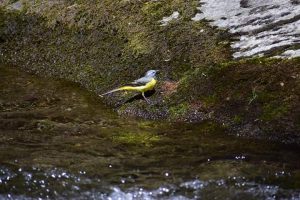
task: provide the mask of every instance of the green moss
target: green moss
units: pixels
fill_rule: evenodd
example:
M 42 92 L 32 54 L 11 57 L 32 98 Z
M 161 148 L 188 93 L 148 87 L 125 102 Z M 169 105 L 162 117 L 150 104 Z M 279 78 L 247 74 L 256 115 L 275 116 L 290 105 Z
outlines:
M 142 121 L 138 123 L 138 127 L 144 129 L 145 128 L 146 129 L 151 128 L 155 128 L 153 126 L 154 124 L 150 121 Z
M 137 134 L 136 132 L 132 133 L 130 132 L 126 132 L 128 133 L 122 133 L 118 135 L 113 136 L 113 141 L 119 143 L 129 144 L 134 145 L 143 145 L 147 147 L 149 147 L 154 143 L 160 140 L 160 137 L 157 135 L 153 134 L 149 132 L 141 132 Z
M 198 6 L 199 2 L 196 0 L 187 0 L 189 1 L 183 0 L 167 0 L 163 2 L 157 1 L 152 1 L 144 3 L 142 10 L 143 13 L 146 18 L 147 22 L 153 23 L 155 24 L 156 23 L 164 17 L 168 16 L 172 14 L 172 12 L 177 11 L 181 14 L 180 15 L 181 20 L 183 20 L 190 21 L 190 20 L 196 13 L 197 12 L 196 7 Z
M 201 101 L 206 108 L 212 107 L 212 106 L 216 105 L 216 104 L 218 101 L 217 95 L 215 94 L 207 96 L 205 96 L 201 97 Z
M 143 54 L 147 54 L 150 53 L 153 48 L 149 40 L 147 40 L 147 35 L 144 33 L 137 33 L 132 36 L 132 38 L 129 38 L 129 51 L 133 51 L 132 52 L 134 56 L 139 56 Z
M 280 97 L 278 97 L 279 94 L 275 92 L 259 91 L 257 91 L 257 97 L 258 101 L 263 102 L 270 102 Z
M 262 120 L 267 121 L 277 120 L 284 116 L 284 115 L 288 113 L 289 109 L 288 105 L 279 105 L 270 103 L 272 104 L 263 105 L 263 109 L 261 117 Z
M 170 107 L 169 110 L 170 117 L 173 119 L 177 119 L 183 116 L 188 112 L 189 108 L 189 104 L 186 102 L 184 102 L 180 104 L 175 106 Z
M 238 115 L 235 115 L 233 118 L 233 122 L 236 124 L 240 124 L 243 120 L 242 116 Z
M 206 121 L 206 122 L 201 124 L 199 127 L 201 130 L 201 132 L 211 134 L 224 133 L 224 129 L 227 127 L 221 126 L 220 125 L 220 124 L 210 121 Z
M 158 1 L 151 1 L 144 3 L 144 4 L 141 10 L 142 10 L 143 15 L 145 16 L 148 21 L 152 22 L 157 21 L 162 18 L 164 12 L 163 3 Z

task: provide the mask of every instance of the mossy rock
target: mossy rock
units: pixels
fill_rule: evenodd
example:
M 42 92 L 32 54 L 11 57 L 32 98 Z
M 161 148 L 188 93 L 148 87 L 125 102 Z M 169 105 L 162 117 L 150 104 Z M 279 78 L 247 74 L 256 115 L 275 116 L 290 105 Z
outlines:
M 0 9 L 0 46 L 2 55 L 1 60 L 20 66 L 25 70 L 45 76 L 51 76 L 63 78 L 79 83 L 84 87 L 99 94 L 128 83 L 144 74 L 149 69 L 160 69 L 159 83 L 155 93 L 149 97 L 153 104 L 149 105 L 139 98 L 131 102 L 127 102 L 134 94 L 116 93 L 103 99 L 121 114 L 129 114 L 141 117 L 153 119 L 163 118 L 173 120 L 189 120 L 194 121 L 206 119 L 214 120 L 226 125 L 240 128 L 246 125 L 253 125 L 266 132 L 299 133 L 299 71 L 300 60 L 296 58 L 288 60 L 263 58 L 232 60 L 230 45 L 231 38 L 229 33 L 224 30 L 218 30 L 204 21 L 194 22 L 190 19 L 197 13 L 198 1 L 194 0 L 135 1 L 118 1 L 106 0 L 94 2 L 85 0 L 75 1 L 64 1 L 55 2 L 41 1 L 31 2 L 25 12 L 13 12 Z M 167 81 L 174 82 L 179 86 L 169 95 L 165 95 L 162 91 L 162 86 Z M 178 19 L 170 21 L 166 26 L 160 26 L 162 18 L 170 15 L 176 11 L 180 13 Z

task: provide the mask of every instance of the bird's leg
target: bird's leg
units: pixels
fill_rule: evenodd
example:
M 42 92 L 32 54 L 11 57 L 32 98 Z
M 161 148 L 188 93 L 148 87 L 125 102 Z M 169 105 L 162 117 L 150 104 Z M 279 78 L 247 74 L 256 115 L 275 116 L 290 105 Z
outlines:
M 145 99 L 148 104 L 150 104 L 150 102 L 145 96 L 143 91 L 142 94 L 142 95 L 144 99 Z

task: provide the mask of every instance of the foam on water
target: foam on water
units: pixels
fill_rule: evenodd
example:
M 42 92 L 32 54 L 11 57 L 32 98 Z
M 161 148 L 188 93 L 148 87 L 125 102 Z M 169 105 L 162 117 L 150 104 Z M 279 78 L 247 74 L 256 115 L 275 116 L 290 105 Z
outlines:
M 247 199 L 277 199 L 275 198 L 284 199 L 300 199 L 300 192 L 291 193 L 287 190 L 281 188 L 277 186 L 267 185 L 261 184 L 246 180 L 242 177 L 230 177 L 226 180 L 222 179 L 218 180 L 203 181 L 198 179 L 193 180 L 176 185 L 170 185 L 158 188 L 158 189 L 150 191 L 141 188 L 131 189 L 127 191 L 122 191 L 120 188 L 114 187 L 112 193 L 108 195 L 108 199 L 112 200 L 123 199 L 129 200 L 140 199 L 145 199 L 149 200 L 156 199 L 184 200 L 191 199 L 214 199 L 222 197 L 222 199 L 232 199 L 236 198 Z
M 228 177 L 220 179 L 213 179 L 207 180 L 195 179 L 184 182 L 165 183 L 155 189 L 147 189 L 138 186 L 126 188 L 122 188 L 118 185 L 110 185 L 96 178 L 91 178 L 85 173 L 80 173 L 74 174 L 62 169 L 55 168 L 47 170 L 43 170 L 39 168 L 23 169 L 14 170 L 0 165 L 0 179 L 2 182 L 0 189 L 0 199 L 54 199 L 76 198 L 83 199 L 104 199 L 115 200 L 122 199 L 126 200 L 143 199 L 147 200 L 158 199 L 186 200 L 189 199 L 214 199 L 221 196 L 225 199 L 230 199 L 236 197 L 251 199 L 255 198 L 260 199 L 272 199 L 276 198 L 285 199 L 296 199 L 300 198 L 300 191 L 284 189 L 276 185 L 263 184 L 243 177 Z M 289 176 L 287 173 L 280 172 L 280 177 Z
M 232 33 L 239 35 L 236 41 L 231 44 L 235 51 L 233 55 L 235 58 L 244 57 L 248 57 L 257 55 L 261 56 L 270 51 L 280 48 L 288 48 L 300 43 L 300 1 L 280 0 L 266 0 L 262 1 L 258 0 L 201 0 L 201 7 L 197 8 L 202 12 L 197 14 L 192 20 L 197 21 L 204 19 L 213 20 L 211 23 L 216 26 L 227 29 Z M 297 50 L 291 56 L 295 57 L 300 56 Z M 282 57 L 288 57 L 290 54 L 283 53 Z

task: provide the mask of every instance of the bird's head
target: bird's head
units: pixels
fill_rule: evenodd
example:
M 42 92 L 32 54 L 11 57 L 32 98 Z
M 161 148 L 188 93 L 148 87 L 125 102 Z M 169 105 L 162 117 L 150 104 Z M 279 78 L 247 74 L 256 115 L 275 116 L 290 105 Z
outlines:
M 145 76 L 150 77 L 155 77 L 156 73 L 160 70 L 150 70 L 146 72 Z

